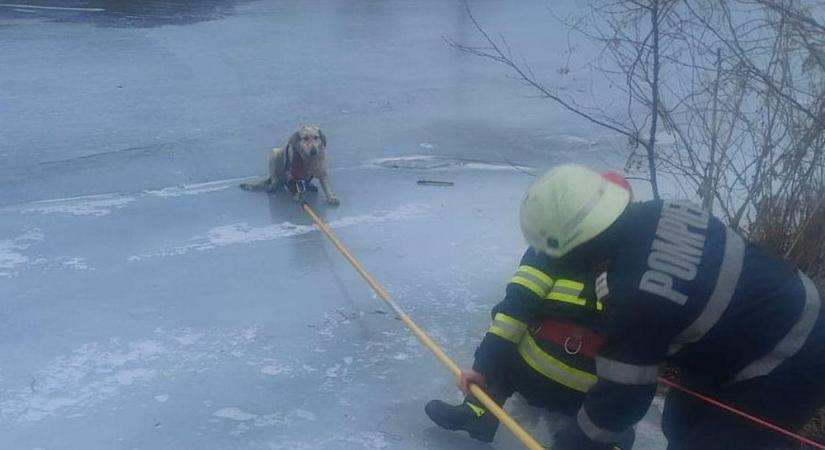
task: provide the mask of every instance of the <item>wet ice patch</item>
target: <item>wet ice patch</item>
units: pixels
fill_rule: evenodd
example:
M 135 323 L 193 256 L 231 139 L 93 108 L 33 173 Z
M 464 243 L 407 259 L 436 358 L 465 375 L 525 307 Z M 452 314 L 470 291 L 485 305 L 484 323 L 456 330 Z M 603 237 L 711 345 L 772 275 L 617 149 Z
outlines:
M 161 403 L 165 403 L 170 397 L 170 395 L 166 394 L 162 395 L 160 395 L 154 396 L 154 398 L 157 402 Z
M 243 177 L 191 184 L 185 184 L 131 194 L 117 193 L 111 193 L 44 200 L 13 205 L 0 208 L 0 213 L 18 212 L 25 214 L 37 213 L 42 214 L 57 214 L 77 216 L 93 216 L 97 217 L 109 215 L 114 211 L 148 196 L 152 197 L 171 198 L 217 192 L 236 186 L 239 182 L 252 179 L 249 177 Z
M 293 440 L 279 440 L 268 445 L 269 450 L 304 450 L 327 449 L 342 449 L 375 450 L 389 448 L 391 444 L 387 438 L 386 433 L 375 431 L 363 431 L 359 432 L 348 432 L 344 435 L 333 436 L 328 438 L 321 439 L 309 437 L 309 439 L 303 441 Z M 397 447 L 397 439 L 394 439 Z
M 257 227 L 251 226 L 246 223 L 240 223 L 217 227 L 209 230 L 206 238 L 208 241 L 208 248 L 216 246 L 223 246 L 271 240 L 281 238 L 299 235 L 308 233 L 314 230 L 314 226 L 310 225 L 299 225 L 288 222 L 284 222 L 280 224 L 263 227 Z
M 341 368 L 342 366 L 339 364 L 337 364 L 332 367 L 326 369 L 325 374 L 327 378 L 338 378 L 340 374 Z
M 19 386 L 0 385 L 0 421 L 7 423 L 35 422 L 53 416 L 68 417 L 84 414 L 112 399 L 163 379 L 186 373 L 201 373 L 210 364 L 217 364 L 231 356 L 234 350 L 245 349 L 254 344 L 256 337 L 255 329 L 245 329 L 195 334 L 188 330 L 154 331 L 155 338 L 123 343 L 117 337 L 106 341 L 86 344 L 66 355 L 58 357 L 33 374 L 31 381 Z M 165 402 L 169 395 L 159 395 L 154 397 L 157 402 Z M 200 336 L 193 340 L 192 335 Z
M 265 414 L 257 414 L 248 412 L 236 407 L 226 407 L 213 412 L 213 416 L 217 418 L 237 422 L 234 428 L 230 431 L 230 435 L 240 435 L 248 431 L 253 427 L 261 428 L 265 427 L 288 426 L 300 421 L 315 421 L 316 417 L 314 413 L 301 409 L 297 409 L 286 412 L 276 412 Z
M 165 349 L 153 343 L 137 342 L 124 347 L 95 344 L 87 344 L 76 350 L 70 355 L 57 358 L 45 368 L 34 375 L 31 385 L 17 390 L 5 390 L 0 392 L 0 415 L 4 420 L 27 421 L 37 421 L 64 411 L 72 413 L 78 408 L 91 405 L 116 395 L 122 387 L 147 381 L 157 376 L 157 370 L 144 367 L 134 367 L 136 362 L 150 361 L 165 353 Z
M 514 164 L 507 162 L 485 161 L 442 156 L 418 155 L 412 156 L 376 159 L 369 161 L 370 165 L 386 168 L 397 169 L 424 170 L 454 170 L 458 169 L 477 170 L 530 170 L 526 166 Z
M 22 213 L 59 214 L 81 216 L 104 216 L 110 214 L 112 210 L 121 208 L 130 203 L 136 201 L 135 197 L 118 194 L 104 194 L 98 195 L 48 200 L 35 202 L 24 205 L 19 208 Z
M 29 257 L 22 253 L 32 245 L 44 241 L 44 235 L 35 229 L 25 233 L 12 239 L 0 240 L 0 276 L 13 276 L 23 267 L 29 262 Z
M 183 346 L 189 346 L 194 344 L 204 337 L 204 334 L 200 333 L 196 333 L 186 332 L 173 337 L 173 339 Z
M 89 266 L 85 259 L 74 257 L 59 257 L 53 258 L 37 257 L 30 260 L 23 268 L 40 267 L 50 269 L 69 269 L 77 271 L 93 270 L 95 269 Z
M 157 371 L 153 370 L 143 369 L 135 369 L 121 370 L 106 378 L 105 380 L 113 382 L 123 386 L 130 386 L 136 383 L 152 379 L 157 375 Z
M 321 363 L 319 373 L 313 374 L 316 370 L 306 366 L 301 369 L 303 376 L 319 377 L 318 391 L 332 393 L 339 392 L 343 387 L 369 380 L 383 380 L 394 377 L 402 364 L 406 366 L 423 357 L 424 349 L 416 338 L 403 329 L 396 328 L 396 324 L 382 315 L 365 314 L 354 311 L 343 311 L 339 309 L 332 313 L 325 313 L 322 321 L 312 327 L 320 338 L 320 345 L 326 348 L 334 349 L 335 353 L 346 355 L 335 360 Z M 359 317 L 359 322 L 375 320 L 369 328 L 376 330 L 383 329 L 372 336 L 353 340 L 341 338 L 352 331 L 352 321 L 341 320 L 342 316 Z
M 289 375 L 293 373 L 293 367 L 289 365 L 283 364 L 271 364 L 261 368 L 261 373 L 268 375 L 274 376 L 283 375 Z
M 224 190 L 231 187 L 235 187 L 240 181 L 249 180 L 248 176 L 243 178 L 239 178 L 222 180 L 202 183 L 179 185 L 181 186 L 168 187 L 157 190 L 145 191 L 146 194 L 159 197 L 178 197 L 188 195 L 195 195 L 220 191 Z
M 210 229 L 205 236 L 196 236 L 190 239 L 190 243 L 151 253 L 130 256 L 128 261 L 138 261 L 154 257 L 182 255 L 194 251 L 204 251 L 226 246 L 273 240 L 312 233 L 318 229 L 313 225 L 296 224 L 289 222 L 285 222 L 278 224 L 258 227 L 243 223 L 230 224 Z M 426 216 L 430 206 L 422 204 L 406 204 L 390 210 L 380 210 L 372 213 L 335 219 L 327 223 L 330 228 L 335 229 L 389 221 L 414 219 Z
M 74 257 L 75 258 L 64 258 L 59 261 L 65 267 L 70 268 L 76 270 L 88 270 L 89 267 L 86 261 L 82 258 L 78 258 Z
M 389 443 L 384 434 L 377 432 L 364 432 L 359 435 L 346 438 L 346 442 L 354 444 L 363 449 L 380 449 L 389 447 Z
M 309 421 L 315 421 L 318 417 L 313 413 L 312 412 L 300 409 L 297 409 L 293 411 L 293 413 L 296 417 Z
M 238 421 L 246 421 L 251 420 L 260 416 L 253 414 L 247 413 L 243 411 L 238 408 L 231 407 L 229 408 L 223 408 L 214 412 L 212 416 Z

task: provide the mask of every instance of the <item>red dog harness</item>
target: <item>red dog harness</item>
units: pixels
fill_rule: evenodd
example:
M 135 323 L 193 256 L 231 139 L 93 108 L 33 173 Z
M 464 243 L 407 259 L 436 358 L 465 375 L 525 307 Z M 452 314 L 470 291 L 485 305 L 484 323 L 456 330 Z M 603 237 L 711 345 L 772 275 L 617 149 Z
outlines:
M 285 158 L 285 164 L 289 178 L 285 184 L 285 187 L 291 194 L 302 193 L 307 189 L 306 185 L 312 180 L 312 177 L 307 177 L 303 159 L 299 152 L 293 151 L 292 152 L 286 151 L 284 156 Z
M 291 179 L 296 180 L 306 179 L 306 172 L 304 166 L 304 162 L 301 156 L 298 152 L 292 151 L 292 158 L 287 160 L 288 169 Z
M 535 334 L 537 338 L 554 344 L 564 349 L 570 355 L 581 354 L 593 358 L 596 354 L 604 341 L 604 337 L 600 334 L 593 331 L 583 326 L 567 322 L 552 320 L 545 320 L 541 324 Z

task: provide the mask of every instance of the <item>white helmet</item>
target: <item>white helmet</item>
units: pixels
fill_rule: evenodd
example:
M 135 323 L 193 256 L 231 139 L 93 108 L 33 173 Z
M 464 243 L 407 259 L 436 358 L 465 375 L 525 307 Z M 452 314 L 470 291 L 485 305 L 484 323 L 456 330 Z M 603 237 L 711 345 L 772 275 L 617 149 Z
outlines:
M 520 221 L 523 234 L 531 247 L 552 257 L 561 257 L 580 245 L 596 237 L 612 225 L 630 203 L 631 193 L 626 184 L 622 184 L 615 179 L 615 174 L 600 173 L 582 165 L 574 164 L 566 164 L 555 167 L 540 177 L 531 185 L 522 201 L 520 211 Z

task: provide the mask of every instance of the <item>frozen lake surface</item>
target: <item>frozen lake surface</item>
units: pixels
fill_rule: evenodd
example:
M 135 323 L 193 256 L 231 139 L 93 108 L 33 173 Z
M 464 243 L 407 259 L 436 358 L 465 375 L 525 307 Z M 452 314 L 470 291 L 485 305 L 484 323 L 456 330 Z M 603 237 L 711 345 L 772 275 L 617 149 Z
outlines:
M 401 326 L 295 204 L 285 198 L 241 191 L 236 183 L 263 173 L 266 154 L 302 122 L 318 122 L 328 135 L 333 187 L 343 202 L 339 209 L 317 208 L 339 237 L 409 313 L 460 364 L 467 365 L 524 247 L 517 225 L 517 205 L 534 171 L 562 161 L 614 164 L 613 139 L 576 121 L 504 77 L 504 69 L 448 48 L 441 36 L 472 42 L 476 37 L 460 2 L 433 1 L 72 1 L 0 4 L 0 440 L 1 449 L 518 449 L 516 440 L 503 428 L 492 446 L 432 426 L 422 410 L 429 398 L 459 399 L 448 372 Z M 555 72 L 566 57 L 565 33 L 540 1 L 503 3 L 472 2 L 478 18 L 507 37 L 552 82 L 577 90 L 585 79 Z M 544 443 L 562 421 L 513 400 L 507 409 Z M 638 449 L 663 448 L 654 409 L 639 429 Z M 453 181 L 452 187 L 418 186 L 419 179 Z

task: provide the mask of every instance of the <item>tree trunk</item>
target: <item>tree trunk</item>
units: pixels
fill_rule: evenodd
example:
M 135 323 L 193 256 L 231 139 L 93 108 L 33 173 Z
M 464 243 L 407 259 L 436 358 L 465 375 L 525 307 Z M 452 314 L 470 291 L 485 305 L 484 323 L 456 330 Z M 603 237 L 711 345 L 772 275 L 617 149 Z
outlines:
M 660 198 L 658 186 L 656 167 L 656 155 L 655 148 L 659 111 L 659 77 L 660 65 L 659 56 L 659 19 L 660 5 L 659 0 L 652 0 L 650 10 L 652 30 L 653 61 L 651 89 L 652 98 L 651 105 L 651 123 L 648 143 L 645 145 L 647 152 L 649 176 L 654 199 L 658 200 Z

